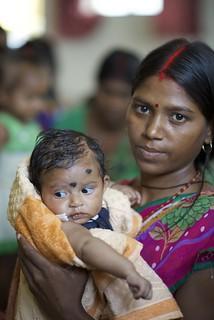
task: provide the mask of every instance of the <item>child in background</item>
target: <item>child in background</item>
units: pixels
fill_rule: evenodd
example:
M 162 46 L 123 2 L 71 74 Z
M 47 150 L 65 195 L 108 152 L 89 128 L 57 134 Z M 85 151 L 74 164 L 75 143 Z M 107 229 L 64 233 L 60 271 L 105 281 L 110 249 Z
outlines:
M 45 69 L 38 65 L 34 65 L 18 59 L 16 54 L 11 55 L 1 59 L 0 72 L 0 265 L 1 263 L 0 276 L 1 280 L 0 287 L 0 294 L 1 298 L 0 309 L 5 308 L 7 301 L 7 291 L 10 284 L 10 275 L 15 261 L 16 243 L 15 233 L 7 220 L 7 210 L 9 193 L 16 170 L 18 164 L 22 158 L 31 153 L 34 146 L 36 137 L 41 129 L 33 120 L 43 108 L 43 96 L 46 92 L 49 81 L 49 75 Z
M 46 92 L 49 80 L 49 76 L 44 69 L 32 64 L 17 60 L 15 55 L 12 57 L 8 57 L 1 68 L 0 83 L 0 104 L 1 108 L 0 117 L 0 179 L 0 211 L 1 215 L 0 234 L 0 247 L 5 244 L 1 241 L 11 240 L 11 233 L 9 230 L 9 224 L 6 220 L 6 212 L 9 192 L 16 170 L 18 164 L 23 157 L 30 154 L 34 146 L 36 137 L 41 130 L 34 120 L 38 113 L 43 110 L 44 106 L 43 100 L 43 96 Z
M 46 130 L 53 127 L 56 119 L 61 112 L 61 107 L 57 96 L 56 87 L 56 79 L 57 63 L 56 58 L 54 52 L 54 44 L 49 38 L 45 37 L 38 37 L 36 38 L 32 38 L 25 42 L 18 50 L 18 54 L 26 61 L 43 64 L 45 67 L 49 69 L 51 76 L 51 82 L 45 97 L 46 109 L 39 113 L 37 120 L 43 130 Z
M 29 240 L 46 256 L 52 260 L 59 263 L 75 264 L 111 274 L 126 281 L 135 299 L 141 298 L 152 299 L 152 291 L 150 282 L 143 278 L 144 272 L 151 280 L 156 288 L 168 291 L 160 280 L 139 256 L 141 248 L 136 249 L 138 245 L 136 241 L 121 233 L 113 232 L 114 230 L 135 235 L 142 224 L 138 214 L 131 208 L 128 198 L 119 191 L 108 188 L 109 179 L 106 173 L 104 162 L 104 155 L 98 144 L 91 138 L 81 133 L 69 130 L 56 130 L 52 129 L 41 133 L 38 137 L 37 143 L 31 156 L 29 166 L 21 166 L 18 170 L 11 194 L 9 208 L 9 218 L 16 230 Z M 85 307 L 90 311 L 91 304 L 96 290 L 99 290 L 103 305 L 107 304 L 111 312 L 120 314 L 125 311 L 130 312 L 134 309 L 144 308 L 146 304 L 145 300 L 135 304 L 126 286 L 116 282 L 117 280 L 103 273 L 93 279 L 98 288 L 87 294 Z M 30 319 L 32 312 L 38 319 L 43 319 L 35 303 L 35 299 L 30 299 L 30 293 L 27 289 L 22 275 L 16 305 L 16 319 Z M 160 302 L 160 291 L 153 301 L 148 304 Z M 100 311 L 93 314 L 98 320 Z M 108 245 L 109 243 L 115 250 Z

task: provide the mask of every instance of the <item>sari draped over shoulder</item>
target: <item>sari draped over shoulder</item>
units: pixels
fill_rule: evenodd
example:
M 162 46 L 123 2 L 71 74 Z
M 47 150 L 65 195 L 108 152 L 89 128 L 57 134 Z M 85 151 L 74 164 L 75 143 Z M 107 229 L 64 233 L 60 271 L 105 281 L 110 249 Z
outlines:
M 178 197 L 170 204 L 166 201 L 170 198 L 166 198 L 157 200 L 136 209 L 143 218 L 143 224 L 141 230 L 136 239 L 143 244 L 141 255 L 166 284 L 173 294 L 178 288 L 185 283 L 190 274 L 198 270 L 214 267 L 214 187 L 205 183 L 199 195 L 195 193 L 183 194 Z

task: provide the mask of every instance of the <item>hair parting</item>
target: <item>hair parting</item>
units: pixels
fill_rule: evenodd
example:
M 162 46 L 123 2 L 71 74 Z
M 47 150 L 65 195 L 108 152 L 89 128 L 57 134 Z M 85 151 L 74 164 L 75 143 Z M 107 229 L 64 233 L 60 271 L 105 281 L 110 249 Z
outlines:
M 185 50 L 187 46 L 186 45 L 182 47 L 177 49 L 175 52 L 170 55 L 165 63 L 159 72 L 159 79 L 162 80 L 166 77 L 165 71 L 166 72 L 169 68 L 170 66 L 179 55 Z

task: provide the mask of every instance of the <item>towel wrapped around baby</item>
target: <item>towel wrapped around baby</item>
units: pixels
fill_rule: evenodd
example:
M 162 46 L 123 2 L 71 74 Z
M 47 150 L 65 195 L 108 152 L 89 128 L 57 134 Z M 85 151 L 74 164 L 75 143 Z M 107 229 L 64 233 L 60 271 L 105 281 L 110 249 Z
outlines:
M 136 236 L 141 226 L 141 218 L 139 214 L 130 207 L 129 199 L 119 191 L 108 188 L 104 193 L 103 202 L 103 206 L 108 207 L 110 215 L 110 222 L 114 231 L 101 229 L 89 229 L 93 236 L 102 239 L 119 253 L 128 258 L 135 266 L 138 272 L 152 283 L 153 291 L 153 298 L 150 300 L 139 299 L 135 300 L 125 281 L 99 271 L 92 270 L 83 295 L 82 302 L 85 309 L 94 319 L 101 319 L 105 313 L 105 319 L 131 320 L 142 319 L 146 320 L 175 319 L 183 317 L 176 302 L 167 288 L 162 281 L 140 256 L 142 245 L 131 237 Z M 65 264 L 88 268 L 76 255 L 61 227 L 61 222 L 45 205 L 28 178 L 28 161 L 24 160 L 19 167 L 11 191 L 8 210 L 8 219 L 17 232 L 21 234 L 46 257 L 51 261 L 64 265 Z M 11 320 L 27 320 L 32 319 L 43 320 L 47 319 L 38 305 L 30 290 L 22 272 L 20 270 L 20 274 L 17 293 L 15 298 L 14 311 Z

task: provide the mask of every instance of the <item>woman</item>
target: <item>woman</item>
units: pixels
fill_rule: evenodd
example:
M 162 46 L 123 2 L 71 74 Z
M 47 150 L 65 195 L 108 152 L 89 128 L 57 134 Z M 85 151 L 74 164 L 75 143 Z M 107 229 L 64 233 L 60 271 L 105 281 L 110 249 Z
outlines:
M 213 155 L 212 145 L 213 141 L 214 105 L 214 51 L 203 43 L 197 42 L 191 43 L 183 39 L 177 39 L 162 46 L 153 51 L 143 60 L 137 75 L 127 116 L 128 124 L 128 131 L 133 153 L 141 173 L 139 178 L 126 182 L 141 192 L 142 198 L 142 204 L 138 210 L 144 219 L 141 232 L 138 236 L 138 240 L 144 244 L 142 255 L 160 276 L 173 293 L 180 306 L 186 320 L 214 320 L 213 302 L 214 298 L 213 254 L 214 250 L 214 188 L 205 181 L 205 169 Z M 76 270 L 72 272 L 51 264 L 42 257 L 22 239 L 20 255 L 23 270 L 29 282 L 31 289 L 46 312 L 54 319 L 76 319 L 91 319 L 82 309 L 80 302 L 81 292 L 85 279 L 81 279 L 79 289 L 76 284 L 79 279 L 72 279 L 76 274 Z M 71 293 L 74 287 L 79 290 L 75 295 Z M 50 277 L 58 278 L 57 282 Z M 44 287 L 43 282 L 50 284 Z M 50 290 L 55 294 L 49 295 Z M 57 306 L 54 305 L 57 298 Z

